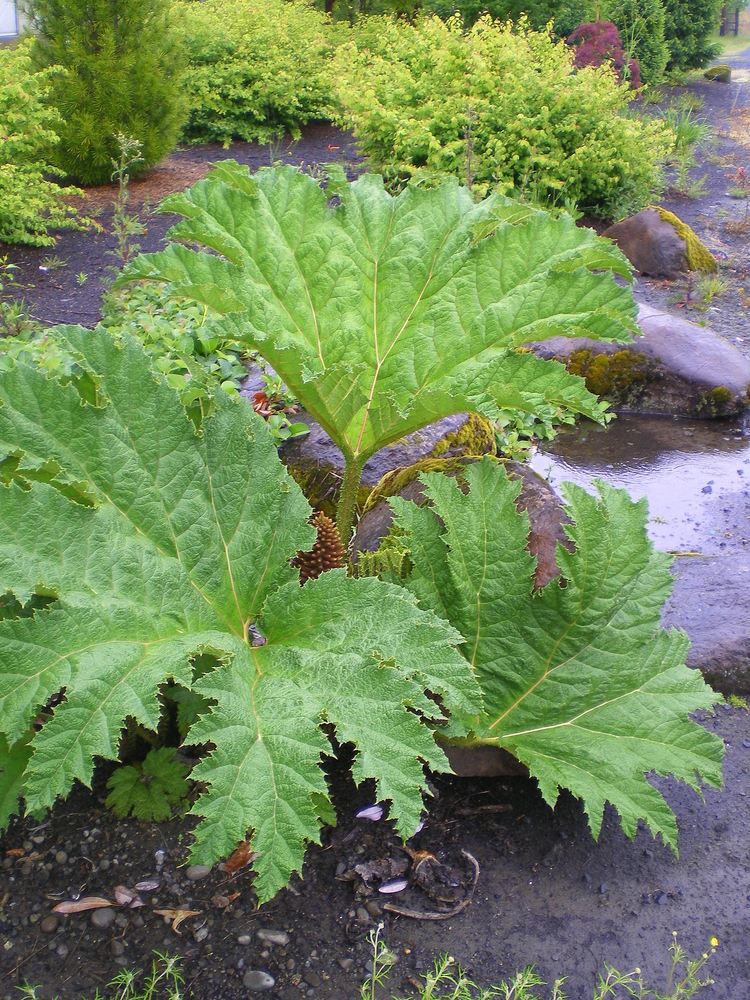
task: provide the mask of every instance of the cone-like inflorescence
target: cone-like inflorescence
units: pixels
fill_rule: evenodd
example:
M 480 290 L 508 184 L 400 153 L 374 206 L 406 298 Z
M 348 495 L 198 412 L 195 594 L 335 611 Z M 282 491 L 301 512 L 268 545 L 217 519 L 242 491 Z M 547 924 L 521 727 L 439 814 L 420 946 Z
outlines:
M 310 518 L 310 523 L 317 528 L 317 538 L 310 552 L 298 552 L 292 564 L 300 568 L 300 584 L 304 585 L 309 579 L 315 579 L 325 572 L 331 569 L 344 567 L 346 563 L 346 552 L 340 538 L 338 530 L 334 522 L 327 516 L 321 512 L 317 512 Z

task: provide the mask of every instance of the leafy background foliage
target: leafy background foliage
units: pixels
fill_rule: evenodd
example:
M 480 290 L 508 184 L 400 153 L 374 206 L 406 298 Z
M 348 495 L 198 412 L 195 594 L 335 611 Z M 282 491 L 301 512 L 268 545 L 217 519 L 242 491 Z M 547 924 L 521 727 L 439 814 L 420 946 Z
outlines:
M 670 146 L 669 134 L 662 124 L 626 113 L 632 94 L 627 85 L 619 86 L 609 67 L 574 72 L 574 54 L 564 43 L 553 41 L 547 33 L 530 31 L 527 25 L 501 25 L 482 18 L 468 33 L 462 33 L 459 22 L 430 18 L 416 25 L 375 19 L 365 22 L 353 41 L 338 50 L 339 93 L 347 121 L 374 166 L 397 178 L 407 177 L 423 167 L 468 178 L 468 130 L 471 134 L 471 174 L 478 194 L 497 188 L 509 194 L 515 191 L 544 204 L 577 203 L 580 208 L 602 216 L 617 215 L 647 205 L 659 183 L 658 163 Z
M 47 233 L 50 228 L 67 228 L 79 226 L 75 210 L 67 205 L 64 199 L 78 192 L 74 189 L 62 190 L 52 178 L 61 174 L 50 162 L 58 138 L 56 130 L 61 124 L 60 113 L 46 102 L 47 95 L 65 74 L 58 68 L 38 71 L 33 65 L 30 54 L 32 42 L 25 38 L 16 47 L 0 46 L 0 241 L 7 243 L 28 243 L 34 245 L 53 245 L 54 239 Z
M 419 507 L 398 497 L 390 500 L 414 569 L 403 583 L 421 603 L 451 622 L 465 638 L 463 652 L 475 671 L 484 695 L 484 713 L 480 720 L 462 720 L 473 732 L 468 742 L 487 742 L 506 748 L 527 765 L 551 807 L 564 787 L 583 800 L 593 835 L 598 838 L 606 800 L 618 808 L 626 834 L 634 838 L 639 818 L 676 848 L 676 820 L 660 793 L 646 780 L 645 773 L 672 774 L 699 790 L 698 778 L 720 788 L 723 742 L 687 716 L 720 700 L 697 672 L 684 666 L 689 642 L 684 632 L 659 628 L 660 612 L 673 586 L 668 555 L 655 552 L 646 532 L 647 502 L 632 503 L 626 493 L 599 482 L 596 499 L 577 486 L 565 485 L 566 509 L 573 523 L 564 527 L 575 551 L 558 544 L 557 559 L 566 586 L 555 580 L 535 594 L 533 588 L 534 559 L 527 553 L 528 517 L 517 513 L 515 503 L 520 487 L 487 458 L 465 471 L 466 495 L 454 479 L 436 474 L 422 475 L 431 507 Z
M 171 746 L 150 750 L 143 762 L 118 768 L 106 784 L 110 792 L 105 805 L 122 819 L 132 812 L 142 822 L 160 822 L 170 818 L 173 806 L 177 806 L 185 796 L 187 789 L 185 782 L 189 769 L 186 765 L 173 759 L 175 751 Z
M 176 145 L 186 113 L 181 81 L 182 55 L 171 21 L 171 4 L 166 0 L 28 0 L 27 8 L 35 30 L 34 58 L 40 66 L 63 66 L 67 73 L 53 77 L 50 100 L 59 113 L 53 127 L 61 140 L 53 148 L 53 161 L 63 172 L 85 185 L 108 183 L 112 172 L 112 159 L 118 157 L 117 133 L 140 140 L 143 161 L 134 168 L 134 174 L 159 162 Z
M 208 0 L 202 3 L 180 3 L 175 7 L 181 18 L 188 59 L 186 82 L 191 112 L 183 134 L 188 140 L 198 142 L 217 141 L 227 144 L 233 139 L 266 141 L 285 132 L 298 139 L 300 126 L 311 120 L 330 120 L 335 116 L 336 104 L 330 64 L 335 35 L 328 19 L 306 4 L 272 0 Z
M 39 816 L 77 780 L 90 784 L 95 756 L 115 760 L 125 719 L 156 731 L 160 713 L 159 688 L 170 679 L 205 696 L 214 706 L 188 733 L 188 743 L 211 743 L 215 749 L 193 772 L 210 787 L 193 809 L 205 818 L 198 828 L 194 858 L 209 862 L 228 855 L 252 827 L 259 899 L 269 899 L 301 865 L 305 843 L 319 838 L 320 814 L 331 811 L 319 761 L 329 745 L 318 726 L 324 719 L 337 728 L 339 739 L 359 745 L 353 776 L 377 778 L 380 798 L 390 799 L 402 835 L 416 828 L 426 787 L 422 761 L 441 771 L 448 764 L 417 713 L 439 722 L 442 712 L 425 690 L 441 695 L 444 704 L 471 713 L 481 706 L 476 680 L 454 647 L 460 636 L 399 589 L 334 571 L 301 587 L 290 557 L 313 543 L 309 504 L 281 465 L 267 427 L 247 401 L 221 394 L 198 435 L 176 393 L 149 366 L 149 358 L 131 337 L 116 343 L 107 332 L 68 328 L 64 334 L 90 378 L 81 397 L 82 379 L 64 385 L 31 366 L 16 364 L 0 374 L 0 446 L 15 459 L 11 484 L 0 492 L 0 584 L 23 604 L 39 591 L 57 598 L 48 610 L 0 623 L 0 724 L 14 755 L 39 707 L 62 690 L 66 696 L 32 741 L 33 755 L 22 780 L 26 809 Z M 207 653 L 224 665 L 195 679 L 191 662 Z M 252 623 L 267 642 L 252 646 Z

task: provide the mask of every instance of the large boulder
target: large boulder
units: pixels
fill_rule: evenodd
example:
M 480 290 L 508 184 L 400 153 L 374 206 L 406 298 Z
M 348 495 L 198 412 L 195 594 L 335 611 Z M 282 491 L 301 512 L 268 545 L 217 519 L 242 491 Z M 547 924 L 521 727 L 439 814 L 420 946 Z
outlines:
M 641 303 L 637 320 L 644 334 L 631 345 L 608 344 L 583 338 L 556 337 L 540 343 L 534 348 L 540 357 L 553 357 L 566 363 L 570 371 L 585 377 L 590 390 L 608 399 L 617 411 L 656 414 L 674 414 L 700 418 L 725 417 L 741 412 L 750 405 L 750 361 L 731 343 L 710 329 Z
M 717 266 L 716 261 L 690 228 L 675 216 L 663 209 L 653 207 L 645 209 L 607 229 L 602 235 L 613 240 L 636 269 L 643 274 L 655 277 L 675 279 L 690 270 L 713 271 Z

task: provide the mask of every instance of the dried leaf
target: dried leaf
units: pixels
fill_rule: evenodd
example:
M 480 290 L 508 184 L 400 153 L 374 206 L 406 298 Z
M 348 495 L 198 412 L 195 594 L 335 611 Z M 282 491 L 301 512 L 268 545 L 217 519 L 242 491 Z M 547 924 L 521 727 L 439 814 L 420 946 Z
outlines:
M 249 864 L 258 856 L 257 852 L 251 851 L 249 841 L 242 841 L 231 855 L 225 864 L 225 873 L 228 875 L 234 875 L 242 868 Z
M 17 857 L 22 857 L 25 853 L 24 848 L 16 848 L 10 849 L 5 851 L 6 856 Z
M 94 896 L 89 897 L 84 897 L 77 900 L 70 900 L 64 901 L 53 908 L 53 913 L 72 914 L 105 907 L 109 907 L 113 905 L 111 901 L 102 897 Z
M 364 819 L 375 822 L 379 821 L 383 815 L 383 808 L 378 805 L 374 805 L 362 809 L 356 813 L 356 819 Z
M 167 917 L 172 920 L 172 929 L 179 937 L 179 925 L 185 920 L 193 916 L 200 915 L 202 911 L 196 911 L 181 909 L 161 909 L 153 911 L 158 914 Z

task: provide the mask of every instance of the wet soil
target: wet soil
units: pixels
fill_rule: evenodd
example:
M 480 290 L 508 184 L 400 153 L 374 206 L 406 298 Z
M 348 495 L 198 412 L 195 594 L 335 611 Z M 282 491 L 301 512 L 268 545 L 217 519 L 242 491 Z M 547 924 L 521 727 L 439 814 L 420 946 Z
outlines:
M 57 234 L 55 247 L 7 247 L 8 260 L 20 269 L 13 275 L 19 286 L 14 290 L 13 298 L 25 300 L 35 318 L 46 324 L 77 323 L 93 327 L 101 316 L 101 296 L 112 276 L 109 269 L 118 262 L 111 254 L 118 242 L 112 233 L 113 206 L 117 191 L 115 184 L 87 190 L 85 199 L 76 202 L 81 212 L 94 219 L 103 228 L 103 232 L 66 230 Z M 159 202 L 169 194 L 186 189 L 206 174 L 214 162 L 233 158 L 253 171 L 272 162 L 292 163 L 309 169 L 333 162 L 342 162 L 350 174 L 360 161 L 351 135 L 328 125 L 309 125 L 298 142 L 284 141 L 279 145 L 236 142 L 226 149 L 219 144 L 179 147 L 158 167 L 129 184 L 128 212 L 139 215 L 148 231 L 137 240 L 143 252 L 155 252 L 163 248 L 167 230 L 179 220 L 177 216 L 155 212 Z M 78 279 L 81 274 L 86 276 L 82 284 Z
M 388 824 L 355 820 L 354 811 L 371 802 L 371 786 L 355 789 L 339 765 L 331 772 L 339 809 L 338 828 L 324 831 L 323 846 L 309 849 L 303 877 L 257 912 L 247 868 L 231 878 L 217 868 L 201 880 L 191 881 L 185 866 L 190 820 L 157 825 L 118 820 L 103 808 L 103 786 L 91 794 L 79 788 L 41 827 L 30 820 L 15 823 L 0 843 L 5 860 L 0 871 L 0 998 L 11 998 L 24 980 L 41 986 L 39 998 L 91 996 L 125 965 L 142 969 L 155 948 L 182 955 L 188 996 L 209 1000 L 232 1000 L 254 996 L 242 982 L 249 969 L 264 970 L 276 979 L 269 997 L 353 1000 L 366 973 L 368 930 L 382 918 L 384 940 L 399 956 L 385 996 L 414 994 L 411 980 L 422 975 L 437 953 L 451 952 L 481 984 L 496 981 L 532 961 L 545 979 L 564 974 L 570 1000 L 589 998 L 604 960 L 628 970 L 640 966 L 649 981 L 664 988 L 672 930 L 692 955 L 702 952 L 713 934 L 721 942 L 708 967 L 715 982 L 702 996 L 735 1000 L 750 997 L 750 959 L 746 944 L 750 927 L 750 713 L 726 707 L 703 723 L 726 741 L 725 791 L 706 790 L 705 803 L 692 791 L 670 780 L 657 780 L 679 820 L 679 858 L 641 829 L 632 843 L 623 835 L 615 812 L 608 809 L 598 844 L 592 839 L 579 803 L 563 794 L 554 812 L 544 805 L 532 780 L 434 778 L 436 793 L 424 829 L 408 846 L 455 859 L 463 849 L 475 856 L 481 871 L 473 900 L 461 915 L 438 923 L 378 912 L 391 896 L 361 894 L 362 883 L 341 879 L 355 862 L 395 862 L 404 857 Z M 78 894 L 113 896 L 113 889 L 153 875 L 161 881 L 157 891 L 140 893 L 145 906 L 133 911 L 121 906 L 111 927 L 97 930 L 88 913 L 66 919 L 53 932 L 40 929 L 55 903 Z M 198 910 L 174 931 L 156 909 Z M 287 933 L 289 943 L 271 948 L 257 933 L 265 928 Z M 436 903 L 424 894 L 420 908 L 435 911 Z M 156 870 L 157 851 L 165 851 L 163 868 Z

